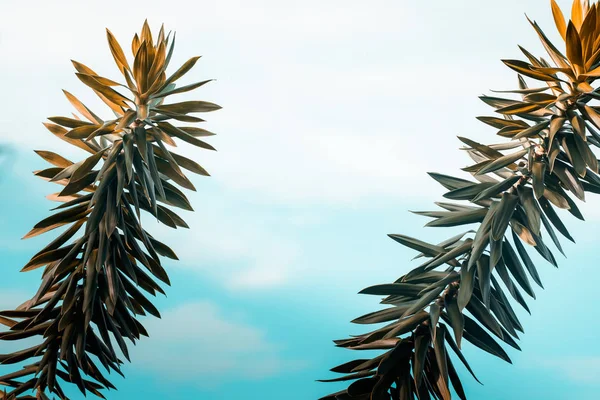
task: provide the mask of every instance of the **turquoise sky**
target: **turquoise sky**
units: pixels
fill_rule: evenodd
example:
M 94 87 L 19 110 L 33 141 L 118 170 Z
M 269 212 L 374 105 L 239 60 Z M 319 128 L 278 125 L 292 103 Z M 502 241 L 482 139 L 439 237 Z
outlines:
M 426 176 L 426 171 L 454 171 L 470 162 L 458 149 L 457 134 L 492 143 L 504 140 L 473 117 L 492 114 L 476 97 L 493 89 L 514 89 L 517 77 L 498 60 L 502 58 L 521 58 L 517 43 L 540 55 L 543 50 L 523 13 L 537 20 L 551 37 L 558 40 L 547 1 L 371 1 L 204 1 L 88 2 L 62 1 L 60 7 L 39 0 L 6 5 L 0 16 L 1 91 L 0 140 L 9 151 L 2 161 L 0 179 L 0 246 L 2 253 L 0 308 L 11 308 L 28 298 L 39 283 L 39 272 L 17 272 L 52 236 L 19 239 L 55 205 L 43 198 L 57 189 L 30 173 L 45 166 L 32 150 L 53 150 L 77 160 L 82 154 L 66 147 L 41 126 L 46 117 L 72 112 L 60 89 L 69 90 L 91 106 L 99 105 L 72 73 L 70 58 L 80 61 L 108 77 L 117 78 L 103 30 L 108 26 L 125 48 L 146 17 L 155 29 L 162 23 L 178 32 L 173 65 L 195 55 L 204 55 L 188 80 L 218 79 L 192 95 L 222 105 L 224 109 L 206 116 L 206 128 L 219 134 L 211 140 L 219 152 L 211 153 L 183 148 L 211 172 L 211 178 L 193 178 L 198 191 L 189 195 L 196 213 L 182 213 L 192 229 L 173 231 L 145 219 L 148 229 L 178 252 L 180 262 L 165 262 L 173 281 L 167 297 L 156 298 L 163 320 L 144 320 L 151 335 L 132 350 L 133 364 L 125 366 L 126 380 L 114 376 L 118 391 L 107 394 L 110 400 L 155 398 L 168 399 L 314 399 L 344 387 L 314 381 L 334 376 L 327 370 L 358 355 L 333 346 L 331 340 L 365 332 L 364 328 L 347 321 L 379 308 L 378 298 L 355 294 L 365 286 L 392 281 L 414 266 L 411 253 L 385 236 L 389 233 L 401 233 L 432 240 L 448 237 L 452 232 L 421 227 L 427 221 L 407 211 L 427 209 L 444 191 Z M 578 245 L 564 244 L 569 259 L 559 259 L 559 270 L 539 262 L 544 287 L 530 303 L 532 314 L 520 313 L 526 333 L 520 342 L 523 352 L 508 350 L 513 366 L 466 345 L 465 352 L 484 387 L 461 372 L 469 399 L 598 399 L 600 367 L 596 289 L 599 278 L 597 242 L 600 199 L 589 196 L 585 223 L 566 218 Z M 8 343 L 0 343 L 0 352 L 12 351 Z M 570 2 L 560 1 L 566 11 Z

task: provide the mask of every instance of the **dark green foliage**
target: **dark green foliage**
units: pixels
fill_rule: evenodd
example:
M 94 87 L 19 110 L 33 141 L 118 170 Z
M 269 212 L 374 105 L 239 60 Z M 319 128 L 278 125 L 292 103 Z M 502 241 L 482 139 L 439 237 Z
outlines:
M 188 226 L 170 207 L 192 210 L 189 201 L 176 185 L 195 190 L 182 169 L 203 175 L 209 174 L 195 162 L 170 151 L 166 145 L 175 146 L 175 138 L 206 149 L 214 149 L 200 138 L 213 134 L 201 128 L 175 125 L 169 121 L 200 122 L 204 120 L 190 114 L 216 110 L 221 107 L 208 102 L 196 101 L 162 104 L 167 96 L 192 90 L 209 81 L 178 87 L 175 82 L 191 69 L 199 57 L 192 58 L 170 76 L 165 73 L 174 47 L 175 36 L 166 35 L 162 27 L 155 41 L 148 26 L 145 22 L 139 37 L 136 33 L 132 43 L 133 65 L 129 65 L 123 51 L 111 33 L 107 31 L 110 50 L 126 82 L 125 86 L 100 76 L 81 63 L 73 62 L 79 79 L 94 91 L 114 113 L 115 119 L 103 120 L 72 95 L 65 91 L 68 99 L 83 118 L 51 117 L 45 125 L 55 136 L 91 154 L 77 164 L 49 151 L 36 152 L 53 166 L 34 174 L 65 187 L 49 198 L 62 203 L 51 216 L 39 222 L 25 237 L 31 237 L 62 227 L 67 229 L 24 265 L 23 272 L 43 268 L 41 287 L 35 295 L 14 310 L 0 311 L 0 322 L 10 328 L 0 334 L 1 340 L 17 340 L 35 337 L 39 341 L 34 347 L 0 356 L 0 364 L 26 363 L 26 367 L 0 378 L 0 386 L 7 387 L 3 399 L 48 399 L 51 394 L 66 400 L 62 382 L 74 383 L 84 395 L 89 392 L 104 398 L 100 390 L 115 388 L 100 370 L 99 364 L 108 372 L 115 371 L 120 374 L 121 354 L 129 360 L 127 340 L 133 342 L 148 334 L 136 316 L 149 314 L 160 318 L 159 312 L 148 297 L 164 292 L 160 284 L 170 284 L 160 257 L 177 259 L 175 253 L 166 245 L 155 238 L 141 226 L 141 209 L 171 228 Z M 120 93 L 124 89 L 128 91 L 128 97 Z
M 555 209 L 566 209 L 577 218 L 583 219 L 572 196 L 584 201 L 586 192 L 600 193 L 599 163 L 591 147 L 600 147 L 600 105 L 600 92 L 591 85 L 600 75 L 600 6 L 574 0 L 571 21 L 567 23 L 555 2 L 551 2 L 556 24 L 566 44 L 566 57 L 551 43 L 535 22 L 530 21 L 540 38 L 553 64 L 522 49 L 528 61 L 504 60 L 506 65 L 519 73 L 519 89 L 507 92 L 519 95 L 519 100 L 485 96 L 480 97 L 501 116 L 478 118 L 483 122 L 497 129 L 499 135 L 511 141 L 488 146 L 461 137 L 465 150 L 476 164 L 463 169 L 472 174 L 472 181 L 437 173 L 430 175 L 448 190 L 444 198 L 471 203 L 437 203 L 442 210 L 417 213 L 434 219 L 427 226 L 449 227 L 478 224 L 478 228 L 437 244 L 432 244 L 402 235 L 389 235 L 392 239 L 420 253 L 417 257 L 427 260 L 393 283 L 371 286 L 360 293 L 386 296 L 382 302 L 393 307 L 362 316 L 352 321 L 359 324 L 388 323 L 384 327 L 366 334 L 335 342 L 337 346 L 352 349 L 379 349 L 387 351 L 376 358 L 351 361 L 331 370 L 347 375 L 339 380 L 356 380 L 346 390 L 326 396 L 320 400 L 362 399 L 369 400 L 450 399 L 451 386 L 461 400 L 466 397 L 453 363 L 459 361 L 473 374 L 460 349 L 465 341 L 508 362 L 510 358 L 500 341 L 519 350 L 516 340 L 523 329 L 511 305 L 510 297 L 529 312 L 524 294 L 535 299 L 533 283 L 542 286 L 540 275 L 527 251 L 532 248 L 551 264 L 556 265 L 555 257 L 547 245 L 548 237 L 562 253 L 556 230 L 568 239 L 573 240 Z M 535 88 L 529 88 L 524 78 L 537 81 Z

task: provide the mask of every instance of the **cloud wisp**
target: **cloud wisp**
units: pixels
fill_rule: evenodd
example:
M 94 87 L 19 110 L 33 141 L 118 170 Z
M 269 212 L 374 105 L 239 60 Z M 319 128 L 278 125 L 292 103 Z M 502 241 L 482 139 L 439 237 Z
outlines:
M 149 319 L 145 324 L 150 336 L 144 340 L 135 348 L 132 359 L 138 367 L 148 370 L 175 381 L 193 381 L 202 386 L 214 386 L 226 381 L 237 380 L 258 380 L 276 375 L 288 361 L 281 359 L 278 346 L 269 342 L 263 331 L 243 322 L 237 322 L 228 317 L 223 316 L 224 311 L 208 301 L 199 301 L 180 305 L 164 312 L 161 319 Z

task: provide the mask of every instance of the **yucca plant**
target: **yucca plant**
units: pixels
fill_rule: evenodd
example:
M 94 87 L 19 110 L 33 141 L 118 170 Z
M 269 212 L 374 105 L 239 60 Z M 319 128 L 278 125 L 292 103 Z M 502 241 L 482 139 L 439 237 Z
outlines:
M 121 354 L 129 360 L 126 338 L 133 343 L 147 332 L 136 317 L 147 313 L 159 318 L 159 312 L 147 296 L 164 292 L 159 282 L 169 285 L 169 279 L 161 261 L 161 256 L 177 260 L 175 253 L 143 228 L 140 217 L 142 209 L 167 226 L 174 228 L 189 226 L 169 206 L 192 211 L 188 198 L 176 186 L 196 190 L 182 169 L 201 175 L 209 175 L 198 163 L 171 151 L 167 146 L 176 146 L 177 139 L 208 150 L 214 148 L 199 138 L 213 134 L 201 128 L 176 125 L 173 120 L 189 123 L 204 122 L 192 113 L 215 111 L 219 106 L 205 101 L 188 101 L 163 104 L 169 96 L 190 91 L 210 81 L 205 81 L 177 87 L 176 82 L 194 66 L 199 57 L 192 57 L 171 75 L 166 73 L 174 49 L 175 35 L 166 34 L 162 26 L 155 40 L 146 21 L 140 33 L 134 36 L 131 47 L 134 58 L 131 67 L 123 50 L 111 32 L 107 31 L 109 47 L 125 84 L 100 76 L 83 64 L 73 61 L 77 77 L 95 93 L 114 113 L 114 118 L 103 119 L 68 92 L 63 93 L 81 116 L 67 117 L 50 117 L 45 125 L 55 136 L 91 154 L 83 160 L 74 163 L 53 152 L 35 151 L 53 166 L 34 173 L 39 177 L 65 187 L 48 198 L 61 203 L 55 213 L 39 222 L 24 238 L 30 238 L 58 228 L 66 228 L 26 264 L 22 272 L 43 268 L 41 286 L 35 295 L 14 310 L 0 312 L 0 322 L 10 328 L 0 334 L 1 340 L 18 340 L 35 337 L 40 344 L 9 354 L 0 355 L 0 363 L 23 365 L 14 372 L 0 377 L 0 386 L 5 386 L 4 399 L 48 399 L 52 394 L 66 400 L 62 382 L 74 383 L 84 395 L 89 392 L 102 397 L 101 389 L 115 388 L 101 371 L 99 365 L 120 374 Z
M 426 226 L 445 227 L 479 224 L 476 230 L 467 231 L 436 244 L 401 235 L 388 235 L 395 241 L 416 251 L 424 262 L 394 282 L 368 287 L 359 293 L 386 296 L 381 303 L 391 307 L 361 316 L 352 322 L 360 324 L 388 324 L 368 333 L 335 342 L 337 346 L 355 350 L 387 350 L 376 358 L 352 360 L 331 370 L 345 375 L 328 381 L 354 381 L 343 391 L 326 396 L 321 400 L 364 399 L 451 399 L 451 385 L 460 399 L 467 399 L 454 365 L 459 360 L 473 374 L 460 349 L 465 340 L 491 354 L 509 362 L 510 358 L 498 341 L 518 349 L 518 332 L 524 332 L 509 298 L 529 310 L 522 291 L 535 299 L 531 281 L 542 287 L 540 277 L 529 253 L 532 248 L 551 264 L 556 265 L 555 257 L 547 245 L 548 237 L 562 253 L 557 231 L 572 242 L 572 237 L 556 212 L 557 208 L 566 210 L 578 219 L 584 219 L 572 196 L 583 201 L 587 192 L 600 193 L 599 163 L 591 147 L 600 147 L 600 90 L 592 86 L 600 74 L 600 5 L 574 0 L 570 19 L 567 23 L 557 4 L 552 0 L 551 6 L 557 28 L 566 45 L 566 54 L 551 43 L 536 22 L 530 21 L 550 59 L 538 58 L 521 47 L 527 61 L 503 60 L 506 65 L 518 73 L 519 90 L 505 91 L 520 99 L 482 96 L 482 100 L 495 109 L 496 115 L 477 118 L 498 130 L 497 135 L 510 140 L 497 144 L 486 145 L 460 137 L 475 164 L 462 169 L 472 174 L 473 181 L 434 172 L 429 175 L 448 190 L 443 197 L 453 201 L 436 203 L 441 209 L 416 213 L 433 219 Z M 532 87 L 528 86 L 527 79 L 536 83 Z

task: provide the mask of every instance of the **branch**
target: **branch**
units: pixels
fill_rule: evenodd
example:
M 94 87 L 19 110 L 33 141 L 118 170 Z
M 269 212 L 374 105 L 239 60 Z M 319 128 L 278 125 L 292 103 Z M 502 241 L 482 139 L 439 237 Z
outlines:
M 587 104 L 600 98 L 600 91 L 590 86 L 600 75 L 600 10 L 596 3 L 589 7 L 575 0 L 573 18 L 567 25 L 557 5 L 552 1 L 556 25 L 566 41 L 567 56 L 563 55 L 547 38 L 536 23 L 530 20 L 555 66 L 521 48 L 528 61 L 504 60 L 506 65 L 519 73 L 519 89 L 507 92 L 520 95 L 520 100 L 483 96 L 482 100 L 494 108 L 501 117 L 478 117 L 481 121 L 497 129 L 497 134 L 511 140 L 505 143 L 487 145 L 459 137 L 475 164 L 462 169 L 471 174 L 475 181 L 441 174 L 429 174 L 449 191 L 443 195 L 446 199 L 468 203 L 445 202 L 435 203 L 442 209 L 416 213 L 434 219 L 425 226 L 449 227 L 478 224 L 477 231 L 468 231 L 437 244 L 433 244 L 403 235 L 389 235 L 397 242 L 418 252 L 417 258 L 426 258 L 424 262 L 393 283 L 368 287 L 360 293 L 386 296 L 381 302 L 392 307 L 364 315 L 352 321 L 359 324 L 389 324 L 366 334 L 335 342 L 337 346 L 355 350 L 378 349 L 387 351 L 375 358 L 350 361 L 330 370 L 345 376 L 325 381 L 353 381 L 346 390 L 326 396 L 320 400 L 363 399 L 451 399 L 451 386 L 460 399 L 467 398 L 453 363 L 458 359 L 477 380 L 461 351 L 463 339 L 484 351 L 511 363 L 509 356 L 499 342 L 520 350 L 516 341 L 523 329 L 508 297 L 529 311 L 522 291 L 535 299 L 532 281 L 543 288 L 537 269 L 527 250 L 532 248 L 550 263 L 556 266 L 556 259 L 546 243 L 548 237 L 562 254 L 562 248 L 555 229 L 569 240 L 573 239 L 554 208 L 566 209 L 578 219 L 584 219 L 571 196 L 584 200 L 586 192 L 600 193 L 598 161 L 591 147 L 600 147 L 600 107 Z M 529 88 L 524 77 L 541 82 L 541 87 Z
M 99 363 L 107 371 L 121 373 L 122 356 L 129 360 L 127 340 L 133 343 L 148 333 L 136 317 L 149 314 L 160 318 L 159 312 L 147 296 L 165 292 L 159 283 L 169 284 L 169 278 L 161 262 L 162 257 L 178 259 L 174 252 L 144 229 L 141 222 L 142 210 L 166 225 L 175 228 L 189 226 L 170 207 L 192 210 L 189 200 L 175 185 L 196 190 L 182 169 L 203 175 L 209 175 L 199 164 L 167 149 L 166 145 L 176 146 L 175 138 L 209 150 L 214 148 L 198 138 L 213 135 L 202 128 L 176 126 L 168 121 L 200 122 L 204 120 L 190 114 L 217 110 L 221 107 L 211 103 L 196 101 L 162 104 L 168 96 L 197 88 L 208 81 L 176 88 L 175 82 L 191 69 L 198 57 L 193 58 L 167 78 L 166 70 L 173 50 L 174 38 L 165 35 L 162 27 L 155 43 L 146 21 L 140 35 L 135 36 L 132 45 L 135 60 L 131 68 L 122 49 L 111 33 L 107 31 L 109 45 L 116 64 L 126 81 L 124 85 L 100 76 L 81 63 L 73 62 L 80 80 L 89 87 L 109 106 L 116 118 L 104 121 L 71 94 L 64 93 L 83 118 L 50 117 L 46 126 L 55 136 L 90 153 L 87 159 L 74 163 L 55 153 L 44 151 L 36 152 L 54 166 L 35 174 L 65 187 L 49 198 L 61 202 L 55 213 L 38 223 L 24 238 L 29 238 L 61 227 L 66 229 L 27 263 L 22 271 L 30 271 L 44 267 L 41 286 L 33 297 L 15 309 L 0 312 L 0 322 L 10 328 L 0 334 L 0 340 L 17 340 L 39 337 L 39 345 L 0 357 L 1 364 L 27 363 L 24 368 L 0 377 L 0 384 L 9 390 L 2 398 L 11 400 L 33 398 L 28 393 L 35 392 L 38 399 L 48 399 L 47 392 L 67 400 L 61 384 L 74 383 L 84 395 L 88 392 L 104 398 L 100 390 L 115 388 L 100 370 Z M 129 91 L 129 97 L 120 93 L 115 87 Z

